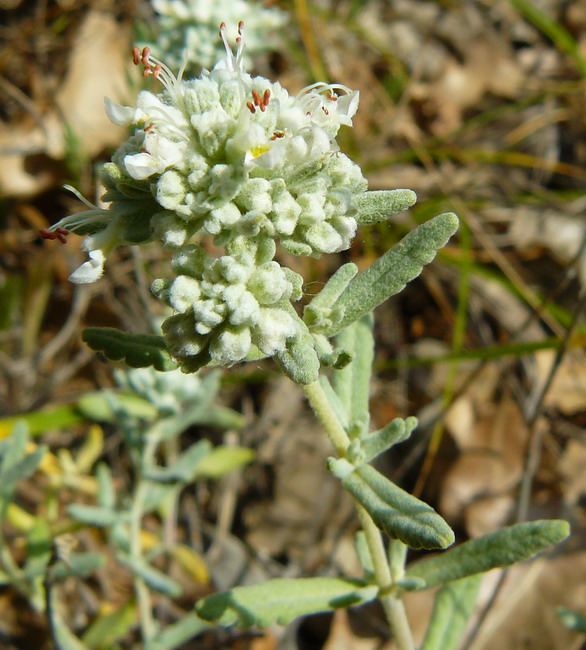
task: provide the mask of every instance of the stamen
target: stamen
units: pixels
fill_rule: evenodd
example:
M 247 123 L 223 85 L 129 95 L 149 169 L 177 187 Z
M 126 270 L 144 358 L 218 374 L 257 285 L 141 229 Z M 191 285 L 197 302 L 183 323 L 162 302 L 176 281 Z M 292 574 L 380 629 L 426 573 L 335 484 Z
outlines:
M 45 229 L 39 230 L 39 233 L 42 238 L 46 240 L 53 240 L 58 239 L 61 243 L 65 244 L 67 241 L 67 236 L 69 235 L 69 231 L 63 228 L 58 227 L 53 232 L 49 230 Z
M 254 114 L 256 111 L 255 107 L 252 102 L 247 102 L 246 105 L 250 112 Z
M 262 102 L 265 107 L 268 106 L 270 98 L 271 91 L 267 88 L 264 93 L 263 96 Z
M 262 102 L 260 94 L 257 89 L 253 89 L 252 92 L 252 96 L 254 101 L 254 105 L 260 107 L 262 106 Z
M 270 138 L 271 141 L 273 141 L 279 138 L 281 138 L 285 136 L 285 133 L 281 131 L 275 131 L 271 137 Z
M 134 65 L 138 65 L 140 62 L 140 52 L 139 48 L 135 46 L 133 49 L 133 61 Z

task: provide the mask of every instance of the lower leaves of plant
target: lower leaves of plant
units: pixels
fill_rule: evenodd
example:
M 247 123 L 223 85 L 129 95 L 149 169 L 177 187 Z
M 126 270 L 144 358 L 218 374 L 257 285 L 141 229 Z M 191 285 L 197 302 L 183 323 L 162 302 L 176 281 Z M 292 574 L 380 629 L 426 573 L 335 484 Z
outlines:
M 245 628 L 254 625 L 266 627 L 276 622 L 285 625 L 300 616 L 328 611 L 338 608 L 345 608 L 365 603 L 375 598 L 379 588 L 361 581 L 341 578 L 298 578 L 296 579 L 275 579 L 256 585 L 239 587 L 206 597 L 197 603 L 196 611 L 199 616 L 222 625 L 230 625 L 237 624 Z

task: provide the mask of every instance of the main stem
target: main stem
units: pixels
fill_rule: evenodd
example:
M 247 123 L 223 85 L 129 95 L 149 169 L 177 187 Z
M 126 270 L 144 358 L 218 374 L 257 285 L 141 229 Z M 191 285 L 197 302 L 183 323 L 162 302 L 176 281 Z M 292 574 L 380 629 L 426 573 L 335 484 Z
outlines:
M 358 513 L 373 563 L 376 581 L 380 589 L 379 596 L 388 622 L 393 633 L 398 650 L 414 650 L 414 644 L 403 603 L 391 590 L 393 580 L 381 534 L 369 514 L 360 504 L 356 503 Z M 345 430 L 331 406 L 320 384 L 316 381 L 310 384 L 302 386 L 303 390 L 316 416 L 320 421 L 338 454 L 341 458 L 345 457 L 350 440 Z

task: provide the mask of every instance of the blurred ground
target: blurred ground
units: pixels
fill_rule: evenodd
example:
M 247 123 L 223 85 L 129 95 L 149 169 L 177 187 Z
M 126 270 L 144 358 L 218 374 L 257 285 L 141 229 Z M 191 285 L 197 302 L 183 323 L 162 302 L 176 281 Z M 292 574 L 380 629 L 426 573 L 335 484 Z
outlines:
M 455 529 L 460 542 L 520 519 L 559 517 L 570 520 L 574 533 L 562 549 L 510 571 L 500 589 L 493 573 L 483 583 L 479 613 L 465 648 L 565 650 L 581 647 L 582 638 L 566 630 L 555 613 L 557 606 L 586 609 L 585 500 L 586 496 L 586 367 L 584 363 L 586 248 L 586 3 L 579 0 L 470 0 L 465 2 L 408 0 L 277 2 L 293 16 L 280 50 L 258 63 L 258 70 L 295 92 L 319 77 L 360 89 L 361 99 L 354 129 L 340 136 L 343 149 L 363 166 L 372 190 L 408 187 L 418 192 L 419 205 L 396 222 L 361 232 L 348 256 L 363 268 L 416 224 L 451 209 L 463 219 L 459 236 L 405 292 L 377 310 L 377 373 L 372 392 L 373 418 L 380 427 L 394 416 L 417 415 L 421 424 L 413 437 L 379 465 L 381 470 L 437 507 Z M 66 277 L 82 258 L 75 236 L 65 245 L 41 241 L 37 232 L 80 205 L 60 187 L 70 182 L 91 200 L 99 199 L 95 172 L 124 135 L 104 116 L 102 96 L 129 103 L 140 85 L 126 55 L 140 25 L 152 24 L 152 10 L 145 1 L 2 0 L 0 10 L 0 411 L 6 416 L 54 408 L 111 382 L 111 364 L 104 364 L 81 343 L 80 332 L 86 326 L 115 326 L 138 332 L 161 308 L 148 295 L 148 283 L 166 263 L 157 249 L 121 250 L 109 262 L 106 277 L 90 287 L 71 286 Z M 357 526 L 350 503 L 323 466 L 329 446 L 304 408 L 299 391 L 265 364 L 237 368 L 222 393 L 226 404 L 243 411 L 250 420 L 239 443 L 256 448 L 258 461 L 215 493 L 201 489 L 184 501 L 186 512 L 196 499 L 211 539 L 224 507 L 230 509 L 221 552 L 208 560 L 216 585 L 225 588 L 241 566 L 254 575 L 322 575 L 357 571 L 350 539 Z M 212 633 L 184 648 L 391 649 L 380 612 L 368 607 L 358 611 L 308 619 L 262 636 Z M 6 586 L 0 587 L 2 648 L 44 648 L 45 623 Z M 130 580 L 110 568 L 78 596 L 71 621 L 82 630 L 104 604 L 121 605 L 130 597 Z M 52 449 L 79 447 L 89 428 L 83 424 L 43 432 Z M 323 282 L 342 259 L 330 258 L 298 264 L 308 283 Z M 27 482 L 18 497 L 30 513 L 44 512 L 44 483 Z M 427 591 L 407 604 L 414 628 L 423 631 L 430 605 Z M 124 473 L 123 451 L 114 443 L 105 445 L 103 458 Z M 171 618 L 210 588 L 195 585 L 190 596 L 164 610 Z M 85 533 L 80 542 L 108 553 L 102 539 Z M 183 513 L 181 535 L 189 539 L 188 513 Z M 77 496 L 63 489 L 63 506 Z M 119 647 L 134 647 L 131 634 Z

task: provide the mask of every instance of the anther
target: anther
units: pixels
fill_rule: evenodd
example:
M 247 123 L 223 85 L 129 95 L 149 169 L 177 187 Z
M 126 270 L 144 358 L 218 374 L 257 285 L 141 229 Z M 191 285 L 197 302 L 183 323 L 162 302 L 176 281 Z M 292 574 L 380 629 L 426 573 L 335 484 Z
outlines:
M 285 136 L 284 132 L 280 131 L 275 131 L 271 137 L 270 138 L 271 141 L 273 141 L 279 138 L 281 138 Z
M 270 98 L 270 93 L 271 95 L 270 89 L 267 88 L 264 93 L 263 96 L 262 101 L 262 105 L 266 107 L 267 106 L 268 106 Z
M 138 47 L 134 47 L 132 52 L 133 58 L 133 62 L 136 66 L 140 63 L 141 57 L 140 51 Z
M 221 21 L 219 29 L 219 34 L 220 38 L 224 39 L 224 33 L 226 29 L 226 23 Z
M 141 60 L 142 64 L 146 66 L 150 65 L 149 59 L 150 55 L 150 48 L 148 47 L 144 47 L 142 51 Z
M 252 96 L 254 101 L 254 105 L 262 108 L 262 101 L 259 91 L 253 88 L 252 92 Z
M 247 102 L 246 106 L 250 111 L 250 112 L 254 114 L 256 111 L 255 107 L 252 102 Z
M 328 109 L 324 106 L 321 106 L 322 110 L 327 117 L 329 114 L 329 113 Z
M 162 66 L 159 64 L 157 64 L 153 70 L 153 72 L 152 73 L 155 78 L 158 78 L 160 73 L 162 69 Z
M 332 93 L 328 93 L 326 96 L 328 100 L 332 101 L 336 101 L 338 100 L 338 96 Z

